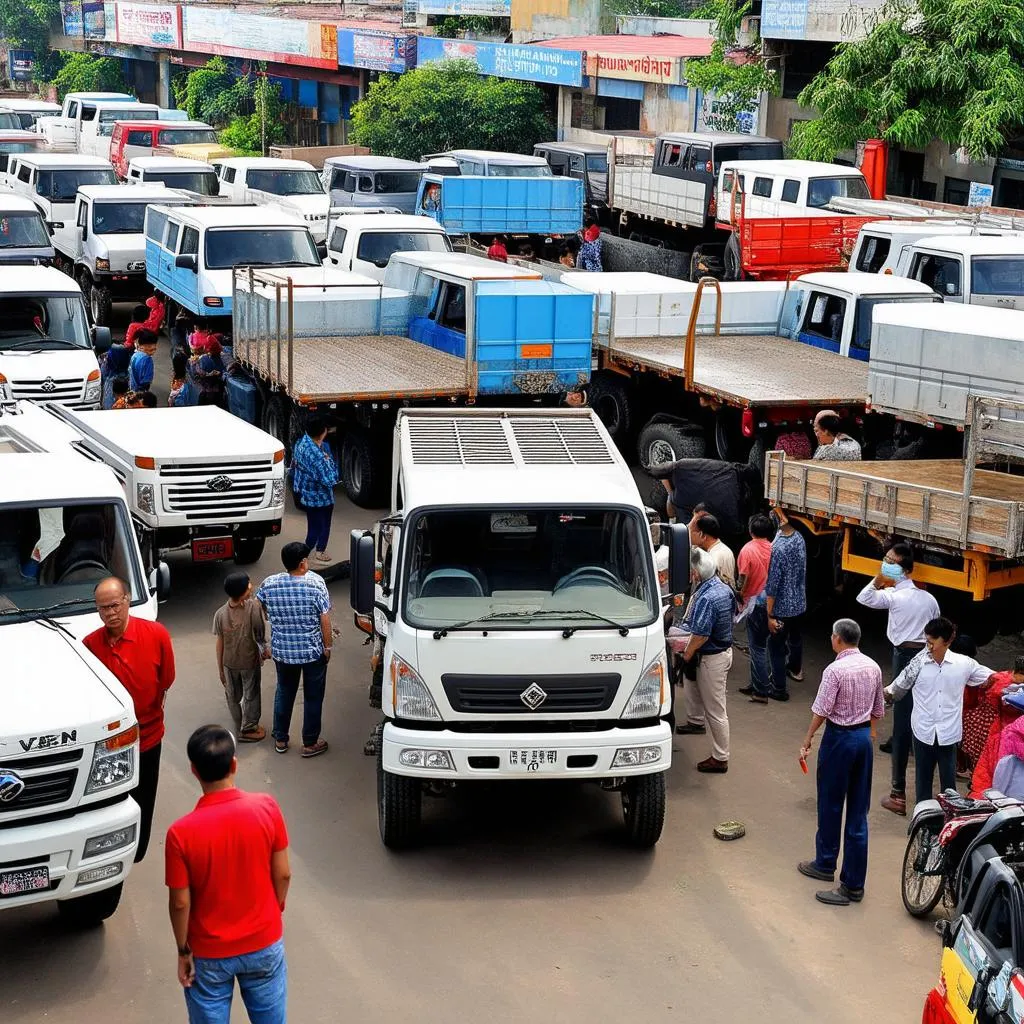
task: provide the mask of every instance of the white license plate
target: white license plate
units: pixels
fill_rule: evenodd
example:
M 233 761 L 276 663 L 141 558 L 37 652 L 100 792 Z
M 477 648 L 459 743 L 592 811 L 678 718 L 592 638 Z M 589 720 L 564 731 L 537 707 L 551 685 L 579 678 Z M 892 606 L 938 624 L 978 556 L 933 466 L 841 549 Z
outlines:
M 508 751 L 506 761 L 509 770 L 530 773 L 556 768 L 558 763 L 558 750 L 523 748 Z
M 48 867 L 38 867 L 19 870 L 0 872 L 0 897 L 8 897 L 30 892 L 49 889 L 50 884 Z

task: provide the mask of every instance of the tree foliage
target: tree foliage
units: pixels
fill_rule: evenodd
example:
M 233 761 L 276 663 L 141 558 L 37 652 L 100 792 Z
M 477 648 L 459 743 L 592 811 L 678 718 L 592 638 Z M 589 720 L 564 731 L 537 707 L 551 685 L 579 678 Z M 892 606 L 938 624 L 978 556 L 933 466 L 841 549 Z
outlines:
M 912 5 L 903 0 L 894 0 L 884 8 L 881 20 L 863 40 L 842 44 L 833 58 L 799 95 L 801 105 L 818 109 L 818 118 L 795 125 L 791 148 L 796 156 L 811 159 L 829 159 L 863 139 L 878 137 L 909 147 L 923 147 L 935 137 L 968 152 L 975 161 L 998 153 L 1007 139 L 1022 133 L 1024 124 L 1024 4 L 1019 0 L 920 0 Z
M 266 155 L 269 146 L 285 141 L 286 129 L 281 116 L 282 110 L 279 86 L 269 81 L 265 74 L 257 77 L 252 87 L 252 98 L 254 110 L 251 114 L 235 116 L 220 134 L 220 140 L 223 145 L 249 153 Z
M 662 18 L 700 18 L 711 17 L 714 15 L 702 13 L 704 7 L 708 6 L 705 0 L 610 0 L 609 9 L 613 14 L 625 16 Z
M 62 62 L 62 56 L 51 50 L 49 44 L 50 26 L 60 18 L 59 0 L 0 0 L 0 40 L 15 48 L 31 50 L 35 55 L 34 79 L 39 82 L 50 82 L 59 70 Z
M 551 136 L 552 129 L 541 89 L 530 83 L 481 76 L 475 62 L 462 60 L 433 62 L 397 77 L 385 75 L 371 85 L 365 98 L 352 107 L 352 141 L 367 146 L 377 154 L 417 160 L 423 154 L 457 148 L 475 148 L 514 152 L 531 152 L 534 142 Z
M 115 58 L 97 56 L 89 53 L 78 52 L 68 54 L 54 81 L 61 101 L 68 92 L 129 92 L 121 61 Z
M 435 33 L 438 37 L 452 39 L 461 37 L 467 34 L 483 35 L 500 33 L 501 29 L 508 25 L 508 18 L 503 18 L 474 15 L 467 16 L 444 16 L 437 18 L 434 24 Z

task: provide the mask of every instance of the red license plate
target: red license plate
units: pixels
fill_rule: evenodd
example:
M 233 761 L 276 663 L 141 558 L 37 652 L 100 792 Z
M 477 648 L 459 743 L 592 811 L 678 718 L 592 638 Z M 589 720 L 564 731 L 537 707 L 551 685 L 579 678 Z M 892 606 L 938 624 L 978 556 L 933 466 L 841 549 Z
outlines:
M 233 557 L 233 538 L 213 538 L 194 540 L 191 544 L 193 561 L 214 561 L 227 559 Z

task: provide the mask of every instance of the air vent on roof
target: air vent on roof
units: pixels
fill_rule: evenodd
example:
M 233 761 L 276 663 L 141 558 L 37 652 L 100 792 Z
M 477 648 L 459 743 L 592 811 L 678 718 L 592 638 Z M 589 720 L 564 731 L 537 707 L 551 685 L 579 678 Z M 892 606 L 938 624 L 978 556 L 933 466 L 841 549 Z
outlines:
M 410 441 L 414 463 L 419 465 L 472 464 L 513 464 L 514 458 L 500 420 L 496 418 L 409 419 Z
M 604 440 L 591 420 L 582 419 L 544 419 L 523 418 L 509 420 L 523 462 L 528 465 L 545 464 L 611 464 L 613 460 Z

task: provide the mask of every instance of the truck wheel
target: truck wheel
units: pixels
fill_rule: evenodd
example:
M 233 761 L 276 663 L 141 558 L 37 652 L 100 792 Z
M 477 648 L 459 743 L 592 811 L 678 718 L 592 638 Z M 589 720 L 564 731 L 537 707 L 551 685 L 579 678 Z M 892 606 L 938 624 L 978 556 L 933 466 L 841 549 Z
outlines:
M 624 382 L 608 374 L 600 374 L 592 378 L 587 390 L 588 403 L 601 420 L 612 439 L 621 449 L 627 441 L 631 428 L 631 410 L 627 388 Z
M 290 437 L 291 433 L 292 403 L 284 396 L 280 394 L 269 395 L 263 406 L 262 419 L 262 429 L 280 441 L 285 449 L 286 460 L 290 461 L 291 450 Z
M 375 451 L 371 436 L 366 431 L 356 429 L 345 433 L 341 443 L 341 482 L 348 497 L 357 505 L 364 508 L 373 508 L 381 505 L 382 495 L 388 481 L 387 470 L 379 453 Z
M 93 285 L 89 291 L 91 317 L 94 325 L 109 326 L 112 318 L 112 296 L 109 288 L 99 285 Z
M 124 883 L 120 883 L 115 886 L 97 892 L 71 899 L 57 901 L 57 905 L 61 918 L 73 928 L 88 928 L 97 926 L 112 915 L 118 907 Z
M 240 565 L 245 565 L 257 562 L 263 555 L 266 537 L 252 537 L 248 538 L 237 539 L 234 544 L 234 563 Z
M 666 790 L 664 772 L 650 775 L 631 777 L 626 780 L 621 793 L 626 834 L 629 845 L 639 849 L 650 849 L 657 843 L 663 830 L 666 802 Z
M 759 434 L 755 438 L 748 454 L 748 464 L 759 472 L 763 478 L 765 470 L 765 462 L 767 450 L 767 445 L 765 437 Z
M 724 281 L 736 281 L 742 278 L 741 262 L 738 242 L 735 233 L 731 233 L 725 247 L 724 254 Z
M 388 849 L 406 849 L 416 845 L 420 833 L 422 785 L 419 779 L 396 775 L 383 770 L 381 744 L 378 748 L 377 766 L 378 823 L 382 842 Z
M 704 458 L 706 453 L 706 444 L 702 433 L 692 425 L 685 426 L 672 423 L 655 423 L 648 425 L 641 430 L 638 442 L 638 454 L 641 466 L 648 467 L 662 465 L 686 458 Z

